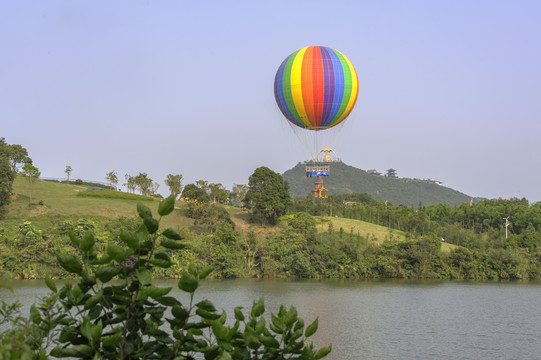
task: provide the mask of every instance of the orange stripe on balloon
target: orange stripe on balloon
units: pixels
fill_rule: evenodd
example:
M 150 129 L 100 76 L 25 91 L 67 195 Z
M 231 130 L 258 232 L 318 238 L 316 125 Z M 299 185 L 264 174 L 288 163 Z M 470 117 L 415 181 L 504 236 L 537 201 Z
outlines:
M 305 108 L 306 114 L 311 127 L 315 127 L 314 116 L 313 91 L 312 70 L 313 64 L 312 60 L 314 48 L 313 46 L 309 46 L 304 55 L 302 65 L 302 87 L 303 101 Z
M 315 47 L 312 54 L 313 63 L 312 66 L 312 82 L 313 90 L 312 88 L 314 118 L 313 119 L 314 126 L 318 128 L 321 127 L 321 123 L 323 111 L 324 99 L 324 90 L 325 82 L 323 68 L 321 51 L 319 47 Z

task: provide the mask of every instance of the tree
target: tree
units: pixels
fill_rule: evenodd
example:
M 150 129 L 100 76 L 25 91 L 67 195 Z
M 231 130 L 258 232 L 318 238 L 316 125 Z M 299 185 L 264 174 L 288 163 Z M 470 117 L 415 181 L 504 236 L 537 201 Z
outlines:
M 0 220 L 4 212 L 5 206 L 10 203 L 9 182 L 9 175 L 11 171 L 7 157 L 3 157 L 0 152 Z
M 249 189 L 247 185 L 243 184 L 234 184 L 234 185 L 231 192 L 231 200 L 233 204 L 242 206 L 247 192 L 248 190 Z
M 71 176 L 72 171 L 72 167 L 69 165 L 67 165 L 65 169 L 65 172 L 67 176 L 67 182 L 69 185 L 70 174 Z
M 107 172 L 106 178 L 109 183 L 111 188 L 116 189 L 116 185 L 118 184 L 118 179 L 117 172 L 114 170 L 108 173 Z
M 22 175 L 27 179 L 30 184 L 31 188 L 30 195 L 30 203 L 32 203 L 32 199 L 33 189 L 35 183 L 39 178 L 41 174 L 38 168 L 29 163 L 27 163 L 23 166 L 22 171 Z
M 222 184 L 219 183 L 217 184 L 212 183 L 208 185 L 210 198 L 212 203 L 216 203 L 217 202 L 221 203 L 225 203 L 229 194 L 229 192 L 224 188 Z
M 8 161 L 9 171 L 4 173 L 4 176 L 7 176 L 8 184 L 7 190 L 10 195 L 13 193 L 13 183 L 21 165 L 28 163 L 32 164 L 32 160 L 28 156 L 27 150 L 18 144 L 8 144 L 5 142 L 5 138 L 1 137 L 0 140 L 0 157 L 4 157 Z
M 262 222 L 267 221 L 271 224 L 275 224 L 278 217 L 284 215 L 291 203 L 288 184 L 283 180 L 282 176 L 266 167 L 260 167 L 255 170 L 253 174 L 249 177 L 249 188 L 245 197 L 245 202 L 250 202 L 250 206 L 252 211 L 253 216 L 258 217 Z
M 126 186 L 128 192 L 134 193 L 136 189 L 135 180 L 136 179 L 132 176 L 128 174 L 125 174 L 126 183 L 122 184 L 125 186 Z
M 169 188 L 170 189 L 170 193 L 174 195 L 176 199 L 181 193 L 183 176 L 180 174 L 172 175 L 174 174 L 168 174 L 165 183 Z
M 207 203 L 209 202 L 209 198 L 206 192 L 195 184 L 188 184 L 183 189 L 181 197 L 187 200 L 193 201 L 201 203 Z
M 208 198 L 206 202 L 210 202 L 210 189 L 208 181 L 204 180 L 197 180 L 195 183 L 195 185 L 199 188 L 205 193 L 206 193 Z
M 152 179 L 148 177 L 147 173 L 139 173 L 138 175 L 134 177 L 134 180 L 135 188 L 138 188 L 141 194 L 147 196 L 148 196 L 152 195 L 153 191 L 153 183 Z
M 311 215 L 304 212 L 299 212 L 292 217 L 288 222 L 288 225 L 292 228 L 298 233 L 302 234 L 308 242 L 312 242 L 316 240 L 317 229 L 316 228 L 316 221 Z

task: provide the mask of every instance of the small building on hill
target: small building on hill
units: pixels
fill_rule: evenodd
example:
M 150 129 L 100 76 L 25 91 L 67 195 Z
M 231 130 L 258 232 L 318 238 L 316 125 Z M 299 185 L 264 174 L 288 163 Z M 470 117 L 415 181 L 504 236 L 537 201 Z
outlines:
M 368 170 L 367 172 L 372 175 L 380 176 L 382 174 L 380 173 L 375 169 L 371 169 L 373 170 Z
M 396 170 L 392 168 L 386 170 L 386 175 L 384 176 L 396 178 L 397 176 L 397 170 Z

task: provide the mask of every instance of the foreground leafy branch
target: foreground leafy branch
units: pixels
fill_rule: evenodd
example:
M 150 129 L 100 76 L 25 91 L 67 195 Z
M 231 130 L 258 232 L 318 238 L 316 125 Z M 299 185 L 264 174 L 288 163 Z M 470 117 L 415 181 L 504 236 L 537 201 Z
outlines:
M 101 258 L 94 248 L 96 240 L 93 232 L 89 231 L 79 237 L 74 233 L 70 233 L 70 238 L 80 255 L 58 254 L 57 259 L 62 268 L 80 278 L 77 284 L 66 283 L 60 290 L 49 278 L 45 282 L 53 293 L 38 306 L 33 306 L 28 323 L 38 336 L 31 345 L 25 344 L 25 351 L 32 350 L 32 358 L 47 359 L 45 349 L 51 349 L 48 355 L 55 358 L 106 359 L 317 359 L 325 357 L 331 350 L 330 346 L 317 350 L 306 340 L 317 331 L 318 319 L 306 327 L 293 306 L 288 309 L 282 306 L 277 314 L 271 314 L 270 319 L 264 316 L 265 308 L 263 299 L 254 302 L 248 314 L 240 306 L 234 309 L 234 319 L 228 321 L 226 312 L 219 313 L 213 304 L 207 300 L 194 303 L 194 295 L 201 281 L 211 273 L 212 267 L 200 269 L 191 266 L 179 279 L 178 288 L 190 295 L 190 303 L 185 305 L 169 294 L 172 289 L 153 286 L 151 274 L 154 268 L 166 268 L 172 265 L 167 251 L 186 248 L 179 233 L 173 227 L 161 231 L 159 225 L 162 218 L 174 210 L 174 195 L 159 203 L 158 216 L 155 220 L 150 209 L 140 203 L 136 206 L 142 225 L 133 233 L 121 232 L 122 245 L 109 244 Z M 6 358 L 14 358 L 14 352 L 3 346 Z

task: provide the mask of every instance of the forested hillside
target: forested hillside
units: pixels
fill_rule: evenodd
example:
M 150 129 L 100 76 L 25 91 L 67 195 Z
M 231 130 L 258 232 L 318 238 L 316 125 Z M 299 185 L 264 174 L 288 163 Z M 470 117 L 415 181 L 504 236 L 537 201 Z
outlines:
M 393 204 L 417 207 L 420 202 L 424 205 L 447 204 L 455 205 L 469 201 L 472 197 L 455 190 L 439 185 L 432 181 L 402 178 L 395 178 L 372 175 L 365 171 L 346 164 L 342 162 L 332 162 L 331 167 L 331 175 L 324 178 L 325 186 L 331 194 L 368 193 L 372 198 L 383 201 L 387 201 Z M 305 163 L 300 163 L 283 174 L 284 179 L 289 183 L 291 193 L 293 197 L 303 197 L 310 194 L 314 187 L 315 178 L 306 178 L 305 173 Z

